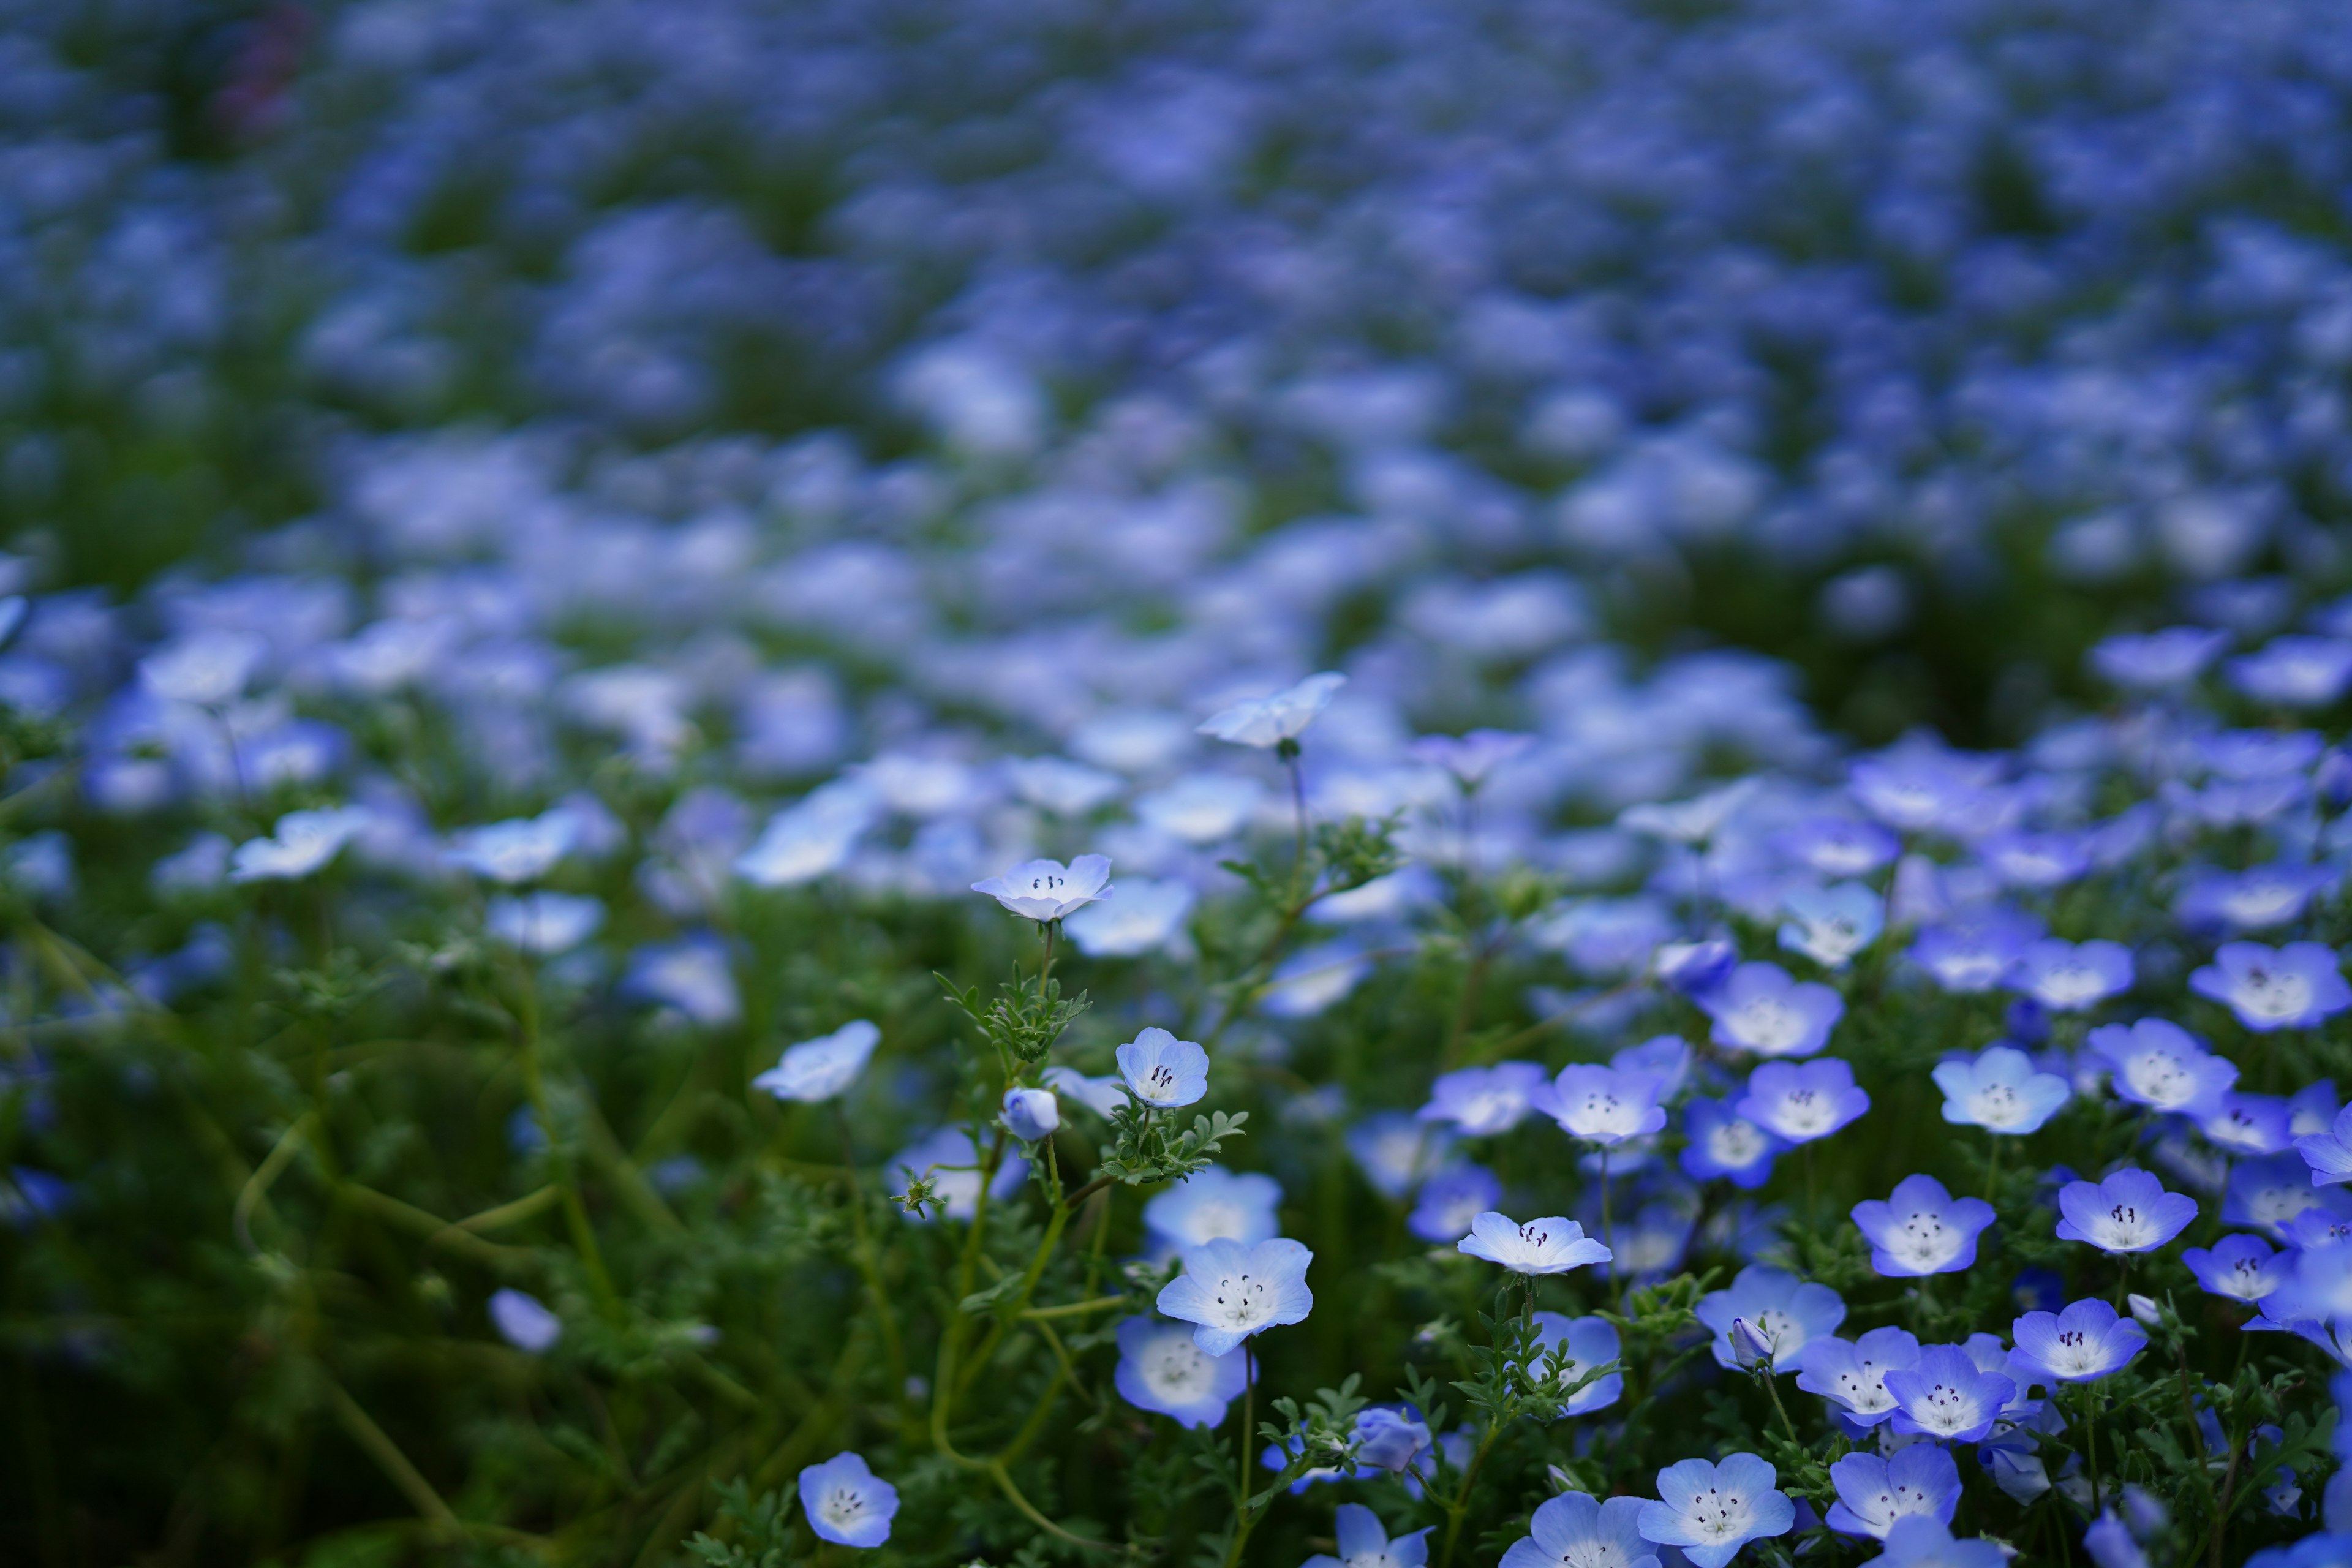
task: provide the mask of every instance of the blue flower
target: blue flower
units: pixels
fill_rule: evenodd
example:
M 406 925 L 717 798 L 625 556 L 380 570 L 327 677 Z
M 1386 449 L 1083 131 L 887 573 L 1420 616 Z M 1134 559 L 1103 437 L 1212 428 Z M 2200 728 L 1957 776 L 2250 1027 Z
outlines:
M 1534 1313 L 1538 1340 L 1549 1356 L 1566 1349 L 1558 1381 L 1562 1388 L 1573 1384 L 1590 1369 L 1616 1361 L 1622 1349 L 1617 1330 L 1602 1318 L 1591 1315 L 1571 1320 L 1555 1312 L 1540 1311 Z M 1614 1404 L 1622 1394 L 1622 1373 L 1611 1373 L 1592 1382 L 1568 1398 L 1562 1408 L 1563 1415 L 1581 1415 Z
M 1111 893 L 1108 879 L 1110 861 L 1097 853 L 1076 856 L 1066 868 L 1060 861 L 1041 858 L 1025 862 L 997 877 L 971 884 L 971 890 L 992 897 L 1009 912 L 1042 922 L 1059 921 L 1078 909 Z
M 2096 1568 L 2150 1568 L 2149 1558 L 2120 1517 L 2111 1508 L 2103 1510 L 2085 1531 L 2083 1541 L 2085 1552 Z
M 1467 1136 L 1495 1135 L 1515 1128 L 1530 1110 L 1533 1097 L 1546 1087 L 1549 1075 L 1538 1063 L 1508 1061 L 1484 1068 L 1468 1068 L 1442 1075 L 1432 1084 L 1430 1102 L 1417 1113 L 1421 1119 L 1453 1123 Z
M 1267 1328 L 1303 1321 L 1311 1312 L 1314 1298 L 1304 1279 L 1314 1254 L 1297 1241 L 1277 1237 L 1248 1247 L 1228 1240 L 1212 1241 L 1184 1253 L 1184 1272 L 1160 1290 L 1156 1304 L 1162 1314 L 1195 1324 L 1195 1342 L 1210 1356 L 1223 1355 Z
M 2013 1047 L 1995 1044 L 1971 1061 L 1953 1060 L 1937 1064 L 1931 1075 L 1946 1097 L 1941 1114 L 1948 1123 L 1979 1126 L 1997 1133 L 2022 1135 L 2037 1131 L 2071 1099 L 2071 1087 L 2063 1078 L 2036 1069 L 2030 1057 Z
M 1376 1514 L 1370 1509 L 1355 1503 L 1343 1503 L 1338 1506 L 1335 1530 L 1338 1557 L 1318 1552 L 1307 1559 L 1302 1568 L 1422 1568 L 1426 1560 L 1428 1526 L 1391 1540 Z
M 1777 936 L 1780 946 L 1832 969 L 1843 968 L 1854 955 L 1869 946 L 1885 927 L 1885 901 L 1876 892 L 1861 883 L 1844 882 L 1822 889 L 1801 888 L 1784 894 L 1781 905 L 1793 919 L 1780 926 Z
M 1973 1265 L 1979 1234 L 1994 1221 L 1994 1210 L 1985 1200 L 1970 1197 L 1953 1199 L 1942 1184 L 1930 1176 L 1916 1174 L 1896 1184 L 1890 1200 L 1866 1200 L 1852 1209 L 1852 1218 L 1873 1246 L 1873 1267 L 1882 1277 L 1908 1278 L 1963 1270 Z
M 1906 956 L 1927 970 L 1943 990 L 1956 994 L 1981 994 L 2001 983 L 2043 931 L 2042 922 L 2036 917 L 1998 904 L 1954 916 L 1920 931 Z
M 1196 1103 L 1205 1096 L 1209 1066 L 1208 1055 L 1199 1043 L 1181 1040 L 1164 1028 L 1145 1027 L 1133 1042 L 1119 1046 L 1114 1053 L 1121 1079 L 1136 1101 L 1151 1110 L 1173 1110 Z
M 1455 1140 L 1452 1128 L 1423 1122 L 1408 1113 L 1390 1111 L 1367 1116 L 1349 1131 L 1344 1142 L 1364 1177 L 1382 1196 L 1399 1200 L 1446 1164 Z
M 1493 1209 L 1502 1197 L 1502 1184 L 1490 1170 L 1467 1163 L 1440 1171 L 1423 1184 L 1415 1206 L 1406 1220 L 1408 1229 L 1416 1237 L 1433 1243 L 1456 1242 L 1468 1234 L 1477 1215 Z
M 1799 1388 L 1823 1397 L 1842 1430 L 1854 1437 L 1891 1418 L 1896 1405 L 1884 1381 L 1889 1372 L 1916 1364 L 1920 1345 L 1915 1335 L 1898 1328 L 1886 1327 L 1867 1331 L 1852 1342 L 1833 1336 L 1813 1340 L 1806 1348 L 1803 1369 L 1798 1379 Z
M 2284 1284 L 2292 1258 L 2284 1258 L 2259 1237 L 2233 1234 L 2219 1240 L 2211 1249 L 2190 1247 L 2184 1250 L 2182 1259 L 2205 1292 L 2248 1303 L 2259 1303 Z
M 1242 1394 L 1250 1380 L 1249 1352 L 1239 1347 L 1219 1355 L 1207 1354 L 1197 1343 L 1194 1331 L 1184 1324 L 1136 1315 L 1120 1321 L 1116 1333 L 1120 1357 L 1114 1373 L 1114 1384 L 1122 1397 L 1138 1408 L 1167 1415 L 1185 1427 L 1213 1427 L 1223 1422 L 1229 1402 Z
M 2007 1568 L 2010 1560 L 2000 1545 L 1981 1538 L 1955 1539 L 1943 1520 L 1928 1515 L 1915 1514 L 1897 1520 L 1885 1535 L 1885 1551 L 1863 1565 L 1867 1568 Z
M 1058 1102 L 1051 1089 L 1016 1087 L 1005 1090 L 1001 1107 L 1003 1122 L 1014 1138 L 1024 1143 L 1034 1143 L 1050 1136 L 1060 1125 Z
M 816 1104 L 838 1097 L 856 1082 L 880 1040 L 880 1030 L 877 1025 L 863 1019 L 851 1021 L 829 1034 L 793 1045 L 785 1050 L 775 1067 L 752 1079 L 752 1087 L 768 1092 L 779 1099 Z
M 1798 983 L 1779 966 L 1767 963 L 1739 963 L 1717 987 L 1694 998 L 1714 1021 L 1710 1037 L 1729 1049 L 1753 1051 L 1768 1057 L 1808 1056 L 1822 1048 L 1844 1010 L 1843 1000 L 1830 987 L 1813 983 Z
M 1738 1114 L 1791 1143 L 1801 1143 L 1829 1135 L 1864 1114 L 1871 1103 L 1868 1094 L 1855 1085 L 1850 1066 L 1843 1059 L 1832 1058 L 1805 1063 L 1767 1062 L 1751 1072 L 1746 1093 L 1735 1108 Z
M 1746 1321 L 1772 1346 L 1775 1372 L 1803 1371 L 1808 1342 L 1832 1335 L 1846 1315 L 1845 1305 L 1834 1290 L 1774 1268 L 1753 1264 L 1740 1271 L 1729 1288 L 1706 1293 L 1696 1306 L 1696 1317 L 1713 1332 L 1712 1352 L 1720 1366 L 1736 1366 L 1729 1338 L 1735 1321 Z
M 2132 987 L 2135 966 L 2130 951 L 2119 943 L 2098 938 L 2077 944 L 2045 937 L 2030 944 L 2013 966 L 2005 983 L 2054 1012 L 2080 1012 Z
M 1613 1497 L 1603 1501 L 1583 1492 L 1569 1491 L 1547 1500 L 1534 1510 L 1528 1535 L 1514 1542 L 1501 1557 L 1499 1568 L 1660 1568 L 1657 1555 L 1644 1551 L 1640 1521 L 1644 1509 L 1654 1505 L 1633 1497 Z
M 2015 1346 L 2010 1365 L 2026 1382 L 2087 1382 L 2104 1378 L 2126 1365 L 2146 1347 L 2147 1336 L 2138 1325 L 2103 1300 L 2090 1299 L 2074 1302 L 2059 1313 L 2028 1312 L 2014 1321 L 2011 1338 Z
M 2336 702 L 2352 684 L 2352 642 L 2342 638 L 2291 635 L 2276 637 L 2257 652 L 2230 659 L 2226 665 L 2227 679 L 2233 687 L 2256 701 L 2294 709 L 2325 708 Z
M 2310 1171 L 2312 1185 L 2327 1185 L 2352 1183 L 2352 1106 L 2336 1114 L 2327 1132 L 2298 1136 L 2293 1142 Z
M 2183 925 L 2194 931 L 2219 929 L 2231 931 L 2266 931 L 2300 918 L 2310 898 L 2336 879 L 2336 875 L 2324 868 L 2284 861 L 2238 871 L 2206 868 L 2188 872 L 2173 910 Z
M 2126 1167 L 2099 1183 L 2077 1182 L 2067 1184 L 2059 1193 L 2060 1220 L 2054 1233 L 2062 1239 L 2087 1242 L 2112 1255 L 2147 1252 L 2168 1242 L 2199 1215 L 2195 1199 L 2165 1190 L 2157 1177 L 2143 1170 Z
M 1990 1435 L 1994 1422 L 2018 1390 L 2014 1379 L 1980 1369 L 1964 1348 L 1948 1345 L 1924 1347 L 1915 1366 L 1888 1373 L 1885 1387 L 1895 1402 L 1895 1431 L 1906 1434 L 1918 1433 L 1944 1441 L 1978 1442 Z
M 937 1209 L 950 1219 L 967 1220 L 976 1212 L 984 1155 L 967 1127 L 952 1126 L 934 1131 L 899 1153 L 884 1167 L 908 1184 L 927 1177 L 935 1184 Z M 1006 1153 L 988 1188 L 992 1200 L 1001 1200 L 1017 1189 L 1026 1177 L 1028 1163 L 1019 1153 Z M 920 1214 L 910 1216 L 919 1220 L 937 1216 Z
M 1642 1538 L 1655 1544 L 1679 1546 L 1696 1568 L 1724 1568 L 1748 1541 L 1785 1534 L 1794 1523 L 1795 1507 L 1786 1494 L 1777 1489 L 1777 1473 L 1772 1466 L 1754 1454 L 1734 1453 L 1717 1464 L 1695 1458 L 1663 1469 L 1656 1479 L 1661 1500 L 1643 1503 L 1636 1521 Z
M 1342 674 L 1324 672 L 1308 676 L 1294 685 L 1262 698 L 1246 700 L 1222 710 L 1199 726 L 1197 732 L 1234 743 L 1265 750 L 1296 741 L 1322 711 L 1347 680 Z
M 1948 1525 L 1956 1511 L 1962 1487 L 1958 1468 L 1948 1449 L 1923 1442 L 1898 1450 L 1889 1458 L 1864 1451 L 1848 1454 L 1829 1468 L 1838 1496 L 1823 1520 L 1829 1528 L 1840 1533 L 1885 1541 L 1896 1521 L 1919 1515 Z
M 1276 1213 L 1283 1190 L 1274 1177 L 1257 1173 L 1234 1173 L 1213 1164 L 1188 1176 L 1147 1201 L 1142 1211 L 1145 1224 L 1153 1236 L 1178 1250 L 1224 1238 L 1250 1247 L 1277 1236 L 1280 1227 Z
M 1656 1131 L 1664 1126 L 1666 1112 L 1658 1102 L 1661 1080 L 1652 1073 L 1586 1065 L 1572 1065 L 1562 1069 L 1551 1085 L 1542 1087 L 1535 1096 L 1536 1109 L 1553 1117 L 1566 1133 L 1605 1149 Z
M 545 875 L 574 847 L 580 834 L 579 821 L 572 814 L 559 807 L 534 818 L 520 818 L 457 831 L 445 858 L 449 864 L 501 884 L 513 885 L 534 880 Z
M 488 1303 L 491 1321 L 502 1337 L 518 1348 L 535 1354 L 550 1350 L 561 1338 L 564 1331 L 562 1321 L 532 1295 L 509 1287 L 495 1291 Z
M 1730 1109 L 1725 1101 L 1696 1096 L 1685 1108 L 1685 1131 L 1687 1142 L 1678 1159 L 1684 1172 L 1697 1180 L 1725 1177 L 1742 1189 L 1752 1190 L 1762 1185 L 1769 1177 L 1775 1157 L 1788 1146 L 1780 1139 Z
M 855 1548 L 875 1548 L 887 1541 L 898 1505 L 898 1492 L 891 1484 L 874 1476 L 863 1457 L 854 1452 L 845 1452 L 824 1463 L 804 1468 L 799 1474 L 799 1493 L 810 1528 L 821 1540 Z
M 1091 957 L 1133 957 L 1154 952 L 1181 948 L 1185 923 L 1198 898 L 1193 888 L 1180 880 L 1152 880 L 1138 878 L 1121 881 L 1117 898 L 1087 905 L 1067 917 L 1065 930 L 1081 952 Z
M 1611 1258 L 1611 1249 L 1600 1242 L 1587 1238 L 1580 1223 L 1552 1215 L 1520 1224 L 1497 1212 L 1489 1211 L 1474 1217 L 1470 1235 L 1456 1242 L 1459 1252 L 1500 1265 L 1511 1271 L 1528 1277 L 1552 1275 Z
M 1360 1476 L 1367 1469 L 1402 1474 L 1432 1444 L 1430 1429 L 1413 1407 L 1407 1405 L 1373 1405 L 1366 1407 L 1357 1415 L 1353 1434 Z
M 671 942 L 640 947 L 633 955 L 622 985 L 623 993 L 641 1000 L 673 1008 L 696 1023 L 717 1028 L 732 1024 L 740 1016 L 740 1000 L 728 948 L 717 936 L 699 932 Z
M 2341 973 L 2334 950 L 2315 942 L 2295 942 L 2276 949 L 2249 941 L 2221 943 L 2213 964 L 2196 969 L 2189 977 L 2190 990 L 2230 1007 L 2245 1028 L 2259 1032 L 2310 1027 L 2352 1005 L 2352 987 Z
M 2207 1140 L 2228 1153 L 2242 1156 L 2269 1156 L 2283 1152 L 2292 1145 L 2292 1110 L 2287 1101 L 2279 1097 L 2233 1091 L 2224 1094 L 2216 1109 L 2199 1121 L 2199 1128 Z
M 2090 1059 L 2109 1068 L 2113 1089 L 2118 1097 L 2158 1111 L 2200 1116 L 2210 1113 L 2238 1078 L 2236 1066 L 2210 1053 L 2195 1037 L 2166 1020 L 2148 1017 L 2130 1026 L 2108 1025 L 2091 1030 L 2085 1047 Z
M 2231 645 L 2230 632 L 2183 625 L 2145 634 L 2120 634 L 2108 637 L 2092 648 L 2087 658 L 2094 671 L 2113 684 L 2141 692 L 2161 691 L 2193 681 Z
M 1825 877 L 1847 878 L 1861 877 L 1891 862 L 1901 850 L 1900 839 L 1882 826 L 1867 821 L 1840 816 L 1815 816 L 1775 835 L 1772 847 L 1784 858 Z
M 2224 1224 L 2257 1228 L 2275 1241 L 2285 1241 L 2297 1217 L 2308 1210 L 2327 1206 L 2352 1209 L 2352 1193 L 2334 1189 L 2308 1163 L 2308 1152 L 2302 1155 L 2239 1160 L 2231 1170 L 2221 1216 Z

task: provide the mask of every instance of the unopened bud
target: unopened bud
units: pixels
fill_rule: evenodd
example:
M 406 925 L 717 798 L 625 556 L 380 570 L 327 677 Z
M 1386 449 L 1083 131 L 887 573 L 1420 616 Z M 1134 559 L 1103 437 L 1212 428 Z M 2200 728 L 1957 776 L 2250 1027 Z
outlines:
M 1735 1363 L 1745 1369 L 1771 1368 L 1775 1354 L 1772 1343 L 1748 1318 L 1734 1318 L 1728 1335 Z
M 2132 1293 L 2127 1296 L 2127 1303 L 2132 1316 L 2144 1326 L 2151 1329 L 2160 1327 L 2162 1322 L 2162 1310 L 2157 1302 L 2146 1295 Z
M 1058 1102 L 1051 1090 L 1034 1088 L 1016 1088 L 1006 1090 L 1003 1101 L 1003 1116 L 1005 1126 L 1015 1138 L 1025 1143 L 1034 1143 L 1050 1136 L 1059 1126 Z

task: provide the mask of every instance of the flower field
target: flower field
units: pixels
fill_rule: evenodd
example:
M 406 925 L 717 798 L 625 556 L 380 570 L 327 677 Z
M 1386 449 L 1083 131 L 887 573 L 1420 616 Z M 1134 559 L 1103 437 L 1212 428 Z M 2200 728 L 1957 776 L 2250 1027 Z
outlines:
M 2352 12 L 2315 0 L 0 0 L 0 1562 L 53 1567 L 1724 1568 L 1725 1564 L 2352 1566 Z

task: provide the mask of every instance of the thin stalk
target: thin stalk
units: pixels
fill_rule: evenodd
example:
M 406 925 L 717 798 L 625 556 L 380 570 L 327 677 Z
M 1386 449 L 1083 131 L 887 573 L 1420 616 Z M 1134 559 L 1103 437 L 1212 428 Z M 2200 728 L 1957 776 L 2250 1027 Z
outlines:
M 2098 1406 L 2088 1384 L 2083 1384 L 2083 1405 L 2085 1422 L 2084 1445 L 2085 1464 L 2089 1473 L 2093 1493 L 2091 1510 L 2095 1518 L 2098 1514 L 2105 1493 L 2098 1460 L 2097 1445 Z
M 909 1370 L 894 1307 L 882 1280 L 859 1177 L 846 1109 L 837 1098 L 834 1103 L 842 1152 L 842 1167 L 848 1187 L 853 1224 L 854 1255 L 875 1309 L 893 1380 L 895 1396 L 904 1415 L 909 1400 L 907 1392 Z
M 1249 1494 L 1251 1442 L 1255 1421 L 1255 1391 L 1256 1373 L 1254 1352 L 1244 1343 L 1245 1369 L 1244 1408 L 1237 1443 L 1236 1499 L 1238 1510 L 1246 1509 Z
M 1468 1501 L 1478 1473 L 1499 1431 L 1499 1424 L 1489 1422 L 1471 1462 L 1466 1468 L 1454 1500 L 1448 1505 L 1449 1521 L 1439 1560 L 1439 1568 L 1449 1568 L 1467 1508 Z
M 564 1150 L 546 1088 L 541 1060 L 540 1018 L 535 974 L 526 963 L 520 967 L 519 1028 L 520 1065 L 525 1087 L 546 1141 L 551 1175 L 561 1194 L 567 1226 L 599 1307 L 608 1319 L 619 1321 L 621 1306 L 579 1192 L 568 1152 Z
M 1777 1375 L 1768 1363 L 1759 1370 L 1759 1377 L 1766 1388 L 1781 1426 L 1791 1442 L 1801 1446 L 1802 1442 L 1787 1412 L 1777 1387 Z

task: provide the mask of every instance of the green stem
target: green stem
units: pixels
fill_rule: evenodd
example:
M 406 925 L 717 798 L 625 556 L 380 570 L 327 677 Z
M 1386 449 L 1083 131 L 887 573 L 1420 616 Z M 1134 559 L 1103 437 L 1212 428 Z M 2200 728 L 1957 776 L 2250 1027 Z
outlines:
M 563 1146 L 546 1087 L 541 1057 L 540 1016 L 535 972 L 526 962 L 520 963 L 520 1066 L 527 1093 L 545 1138 L 551 1174 L 560 1194 L 569 1232 L 600 1309 L 608 1319 L 617 1321 L 622 1315 L 621 1305 L 581 1196 L 568 1152 Z
M 1245 1377 L 1244 1414 L 1237 1442 L 1238 1452 L 1236 1478 L 1237 1531 L 1239 1511 L 1246 1510 L 1250 1493 L 1250 1452 L 1255 1419 L 1255 1392 L 1256 1373 L 1254 1352 L 1245 1342 L 1244 1346 Z
M 2092 1487 L 2091 1513 L 2095 1520 L 2100 1510 L 2105 1492 L 2098 1462 L 2097 1439 L 2098 1407 L 2090 1384 L 2081 1384 L 2083 1410 L 2085 1421 L 2084 1455 Z
M 1791 1442 L 1801 1446 L 1802 1442 L 1787 1412 L 1777 1387 L 1777 1376 L 1769 1363 L 1759 1365 L 1758 1373 L 1767 1391 L 1780 1423 Z
M 1466 1512 L 1470 1495 L 1477 1475 L 1499 1432 L 1499 1423 L 1489 1422 L 1471 1462 L 1466 1468 L 1454 1500 L 1447 1505 L 1449 1517 L 1446 1533 L 1440 1555 L 1438 1568 L 1449 1568 Z

